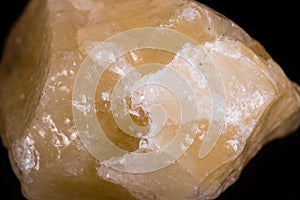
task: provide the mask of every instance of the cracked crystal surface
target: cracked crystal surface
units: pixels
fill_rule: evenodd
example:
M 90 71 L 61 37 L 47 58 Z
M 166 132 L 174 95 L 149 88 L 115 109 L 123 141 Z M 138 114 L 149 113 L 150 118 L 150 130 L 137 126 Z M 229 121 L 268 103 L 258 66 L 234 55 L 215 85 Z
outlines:
M 9 151 L 12 167 L 21 183 L 24 196 L 29 199 L 79 199 L 214 199 L 238 178 L 244 166 L 259 150 L 263 145 L 276 138 L 283 137 L 299 127 L 300 107 L 299 87 L 289 80 L 279 66 L 257 41 L 252 38 L 233 22 L 204 5 L 193 1 L 145 0 L 136 1 L 102 0 L 52 0 L 44 1 L 32 0 L 14 28 L 8 40 L 0 68 L 0 120 L 1 138 Z M 149 34 L 144 41 L 134 45 L 140 47 L 166 35 L 157 45 L 171 46 L 175 49 L 136 48 L 126 52 L 123 43 L 102 43 L 113 36 L 132 30 L 140 30 L 147 27 L 156 28 L 157 34 Z M 94 120 L 105 135 L 102 139 L 114 145 L 113 150 L 105 143 L 97 143 L 98 132 L 88 131 L 96 125 L 88 120 L 84 124 L 76 119 L 75 111 L 87 117 L 94 113 Z M 77 84 L 84 65 L 88 62 L 92 70 L 84 74 L 85 80 L 97 80 L 92 95 L 85 95 L 91 88 Z M 209 138 L 209 131 L 212 126 L 219 127 L 220 132 Z M 99 73 L 99 66 L 103 63 L 111 63 L 108 67 Z M 99 45 L 107 45 L 104 51 L 96 51 Z M 175 40 L 169 40 L 178 33 L 183 35 Z M 87 132 L 83 140 L 81 125 Z M 82 92 L 74 99 L 77 90 Z M 117 57 L 118 52 L 124 52 L 121 56 Z M 134 41 L 139 39 L 128 37 Z M 106 50 L 113 47 L 114 51 Z

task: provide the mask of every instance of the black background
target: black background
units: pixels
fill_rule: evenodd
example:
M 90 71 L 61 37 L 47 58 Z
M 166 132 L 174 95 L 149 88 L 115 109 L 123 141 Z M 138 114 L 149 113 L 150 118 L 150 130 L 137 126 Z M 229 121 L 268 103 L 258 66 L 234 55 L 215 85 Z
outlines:
M 218 11 L 234 21 L 262 44 L 273 58 L 282 68 L 290 79 L 300 84 L 299 73 L 296 71 L 299 66 L 296 62 L 299 45 L 299 37 L 297 29 L 299 25 L 298 18 L 299 11 L 297 11 L 296 1 L 292 0 L 279 1 L 245 0 L 236 1 L 232 0 L 202 0 L 203 3 Z M 223 200 L 256 199 L 300 199 L 300 187 L 299 189 L 300 171 L 299 157 L 300 151 L 300 130 L 297 131 L 285 138 L 276 140 L 266 145 L 250 162 L 243 171 L 238 181 L 224 192 L 218 199 Z M 0 190 L 1 200 L 4 195 L 9 200 L 23 200 L 19 183 L 12 171 L 8 159 L 6 150 L 0 143 L 0 179 L 1 183 Z M 9 0 L 7 1 L 1 1 L 0 6 L 1 37 L 0 44 L 2 54 L 4 42 L 11 28 L 22 11 L 27 2 L 26 0 Z

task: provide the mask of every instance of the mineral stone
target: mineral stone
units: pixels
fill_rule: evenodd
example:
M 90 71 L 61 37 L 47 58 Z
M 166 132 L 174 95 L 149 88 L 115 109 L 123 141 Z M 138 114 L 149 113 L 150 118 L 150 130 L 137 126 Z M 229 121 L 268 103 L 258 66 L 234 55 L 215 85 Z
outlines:
M 32 0 L 12 31 L 7 43 L 0 68 L 0 122 L 1 139 L 8 150 L 13 169 L 21 183 L 24 196 L 30 200 L 136 199 L 140 200 L 214 199 L 236 181 L 245 166 L 265 144 L 274 139 L 285 136 L 299 127 L 300 120 L 300 104 L 299 87 L 288 79 L 280 67 L 257 41 L 252 38 L 235 23 L 205 5 L 189 0 L 172 1 L 168 0 L 50 0 L 44 1 Z

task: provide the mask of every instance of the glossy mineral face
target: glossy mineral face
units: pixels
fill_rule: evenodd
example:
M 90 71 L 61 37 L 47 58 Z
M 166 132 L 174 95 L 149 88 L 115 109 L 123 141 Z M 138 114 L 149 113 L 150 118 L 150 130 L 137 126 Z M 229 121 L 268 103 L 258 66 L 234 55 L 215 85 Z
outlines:
M 284 136 L 299 126 L 299 90 L 288 79 L 279 67 L 261 46 L 234 23 L 201 4 L 190 1 L 147 0 L 133 1 L 92 1 L 42 1 L 34 0 L 29 6 L 12 33 L 1 66 L 0 76 L 1 90 L 0 97 L 1 113 L 5 118 L 1 136 L 11 153 L 12 165 L 21 183 L 25 196 L 29 199 L 168 199 L 200 199 L 215 198 L 237 179 L 244 166 L 264 144 L 275 138 Z M 22 37 L 22 43 L 14 43 L 16 37 Z M 14 59 L 12 55 L 19 55 L 19 59 Z M 28 33 L 28 23 L 32 31 Z
M 207 132 L 199 154 L 199 159 L 204 158 L 214 147 L 225 124 L 225 90 L 218 70 L 206 49 L 187 36 L 173 30 L 162 28 L 145 27 L 131 30 L 114 36 L 98 44 L 81 66 L 76 79 L 73 92 L 73 115 L 80 137 L 87 148 L 97 159 L 104 162 L 106 166 L 129 173 L 141 173 L 152 172 L 171 165 L 183 155 L 194 141 L 201 123 L 198 121 L 210 118 L 212 122 Z M 108 137 L 119 133 L 111 129 L 105 129 L 106 123 L 99 124 L 97 120 L 102 121 L 111 115 L 115 127 L 119 128 L 123 133 L 139 140 L 139 146 L 134 152 L 127 151 L 110 142 Z M 159 63 L 145 63 L 135 66 L 129 62 L 137 57 L 140 49 L 146 49 L 146 53 L 151 55 L 151 51 L 164 51 L 174 55 L 169 63 L 165 64 Z M 101 98 L 96 98 L 97 86 L 105 75 L 106 69 L 111 77 L 116 77 L 116 84 L 112 85 L 112 89 L 101 91 Z M 200 109 L 205 104 L 211 105 L 206 109 Z M 97 113 L 95 102 L 104 106 L 99 105 Z M 142 150 L 151 152 L 136 153 Z M 208 94 L 200 96 L 204 91 Z M 100 112 L 106 110 L 105 114 Z

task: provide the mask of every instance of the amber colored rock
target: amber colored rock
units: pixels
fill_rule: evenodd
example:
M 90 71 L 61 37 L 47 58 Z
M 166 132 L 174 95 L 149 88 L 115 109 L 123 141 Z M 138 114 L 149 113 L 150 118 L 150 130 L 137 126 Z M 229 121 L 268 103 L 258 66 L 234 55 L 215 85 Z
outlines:
M 0 123 L 1 139 L 8 150 L 13 169 L 21 183 L 24 196 L 30 200 L 136 199 L 143 200 L 213 199 L 237 180 L 243 168 L 265 144 L 274 139 L 285 136 L 299 127 L 300 120 L 300 104 L 299 87 L 290 81 L 278 65 L 257 41 L 253 39 L 233 22 L 204 5 L 193 1 L 145 0 L 51 0 L 46 1 L 32 0 L 14 28 L 8 40 L 0 68 Z

